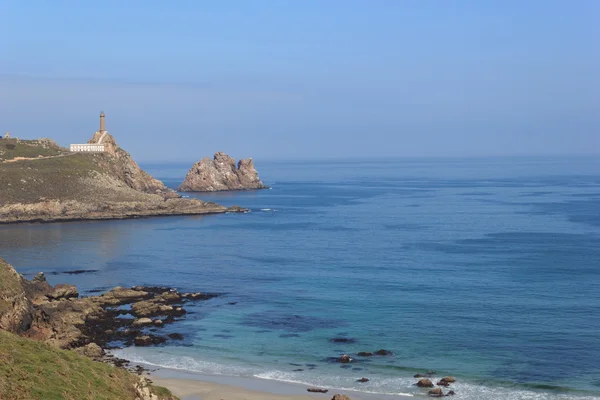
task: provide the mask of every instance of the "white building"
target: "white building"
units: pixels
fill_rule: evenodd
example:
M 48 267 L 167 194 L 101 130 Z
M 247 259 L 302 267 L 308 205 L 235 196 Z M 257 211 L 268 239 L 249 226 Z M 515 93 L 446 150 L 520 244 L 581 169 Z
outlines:
M 97 143 L 79 144 L 70 144 L 70 152 L 105 152 L 105 146 L 102 142 L 107 132 L 105 129 L 105 114 L 101 111 L 100 118 L 100 130 L 96 134 L 101 133 L 100 137 Z
M 70 151 L 73 152 L 104 152 L 105 148 L 103 144 L 71 144 L 70 147 Z

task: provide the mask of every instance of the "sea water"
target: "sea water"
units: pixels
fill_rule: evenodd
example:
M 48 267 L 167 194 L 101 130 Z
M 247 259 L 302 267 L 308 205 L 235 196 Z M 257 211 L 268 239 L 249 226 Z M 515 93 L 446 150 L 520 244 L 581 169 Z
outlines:
M 51 283 L 75 283 L 84 294 L 118 285 L 168 285 L 183 291 L 220 292 L 218 298 L 189 305 L 184 320 L 162 329 L 164 333 L 181 332 L 186 338 L 160 347 L 123 349 L 118 355 L 148 364 L 194 372 L 292 382 L 371 393 L 422 396 L 427 392 L 415 387 L 414 374 L 436 369 L 437 376 L 454 375 L 456 399 L 567 399 L 600 398 L 600 159 L 582 156 L 577 158 L 518 158 L 303 162 L 257 162 L 260 176 L 272 189 L 258 191 L 186 195 L 224 204 L 249 207 L 250 213 L 112 221 L 0 226 L 0 255 L 28 277 L 44 270 Z M 189 164 L 158 164 L 143 167 L 173 188 L 183 180 Z M 393 351 L 393 356 L 356 357 L 350 365 L 332 362 L 333 357 L 384 348 Z M 90 270 L 74 276 L 63 272 L 72 270 Z M 332 342 L 332 338 L 347 338 L 345 343 Z M 365 383 L 355 382 L 363 376 L 371 380 Z

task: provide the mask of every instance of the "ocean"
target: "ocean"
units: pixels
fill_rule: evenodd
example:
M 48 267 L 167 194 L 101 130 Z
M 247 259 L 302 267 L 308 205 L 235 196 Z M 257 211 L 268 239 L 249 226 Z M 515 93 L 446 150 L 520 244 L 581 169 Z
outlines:
M 600 158 L 589 157 L 369 160 L 352 161 L 256 162 L 261 178 L 272 189 L 258 191 L 186 195 L 225 204 L 249 207 L 250 213 L 203 216 L 0 226 L 0 255 L 28 278 L 43 270 L 51 283 L 75 283 L 83 294 L 116 286 L 167 285 L 183 291 L 221 292 L 220 297 L 190 305 L 185 320 L 164 328 L 164 333 L 181 332 L 186 338 L 160 347 L 122 349 L 117 354 L 135 361 L 163 367 L 207 374 L 299 383 L 371 393 L 423 397 L 425 392 L 415 387 L 413 375 L 435 369 L 437 376 L 455 375 L 455 399 L 600 399 Z M 152 174 L 174 188 L 183 180 L 190 164 L 142 164 Z M 350 365 L 331 362 L 336 356 L 387 348 L 393 356 L 356 357 Z M 64 274 L 71 270 L 89 270 L 81 275 Z M 371 380 L 365 383 L 355 381 L 363 376 Z

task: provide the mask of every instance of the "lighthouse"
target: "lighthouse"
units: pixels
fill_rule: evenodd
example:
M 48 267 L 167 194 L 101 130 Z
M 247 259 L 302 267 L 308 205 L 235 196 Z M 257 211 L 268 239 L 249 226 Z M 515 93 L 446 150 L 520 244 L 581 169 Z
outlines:
M 100 127 L 99 132 L 102 134 L 106 132 L 105 125 L 105 115 L 103 111 L 101 111 L 100 116 Z

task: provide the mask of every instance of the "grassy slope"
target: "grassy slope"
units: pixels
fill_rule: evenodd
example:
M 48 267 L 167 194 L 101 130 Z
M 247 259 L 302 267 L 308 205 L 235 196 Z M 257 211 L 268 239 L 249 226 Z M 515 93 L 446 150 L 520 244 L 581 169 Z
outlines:
M 0 139 L 0 161 L 13 159 L 19 157 L 32 158 L 42 156 L 44 157 L 49 156 L 54 156 L 64 153 L 59 149 L 47 148 L 43 148 L 37 145 L 29 144 L 25 141 L 18 142 L 13 139 Z
M 106 364 L 93 361 L 72 351 L 59 350 L 43 343 L 17 336 L 4 331 L 0 330 L 0 399 L 29 400 L 78 400 L 83 399 L 106 400 L 132 400 L 136 396 L 133 387 L 137 380 L 136 376 L 122 369 L 116 368 Z M 161 399 L 169 398 L 170 393 L 167 389 L 157 387 L 154 391 Z
M 77 196 L 81 186 L 78 182 L 78 178 L 91 176 L 92 171 L 98 171 L 98 166 L 94 163 L 93 156 L 85 154 L 75 154 L 70 156 L 35 160 L 25 160 L 0 164 L 0 203 L 25 202 L 34 202 L 43 197 L 48 198 L 73 198 Z
M 45 199 L 76 200 L 84 202 L 113 201 L 146 201 L 150 199 L 148 194 L 142 193 L 128 187 L 123 183 L 115 181 L 111 184 L 103 184 L 102 180 L 90 179 L 100 173 L 107 173 L 99 164 L 103 162 L 110 162 L 104 154 L 91 154 L 77 153 L 59 157 L 34 160 L 24 160 L 7 163 L 0 163 L 0 205 L 14 203 L 35 203 Z

